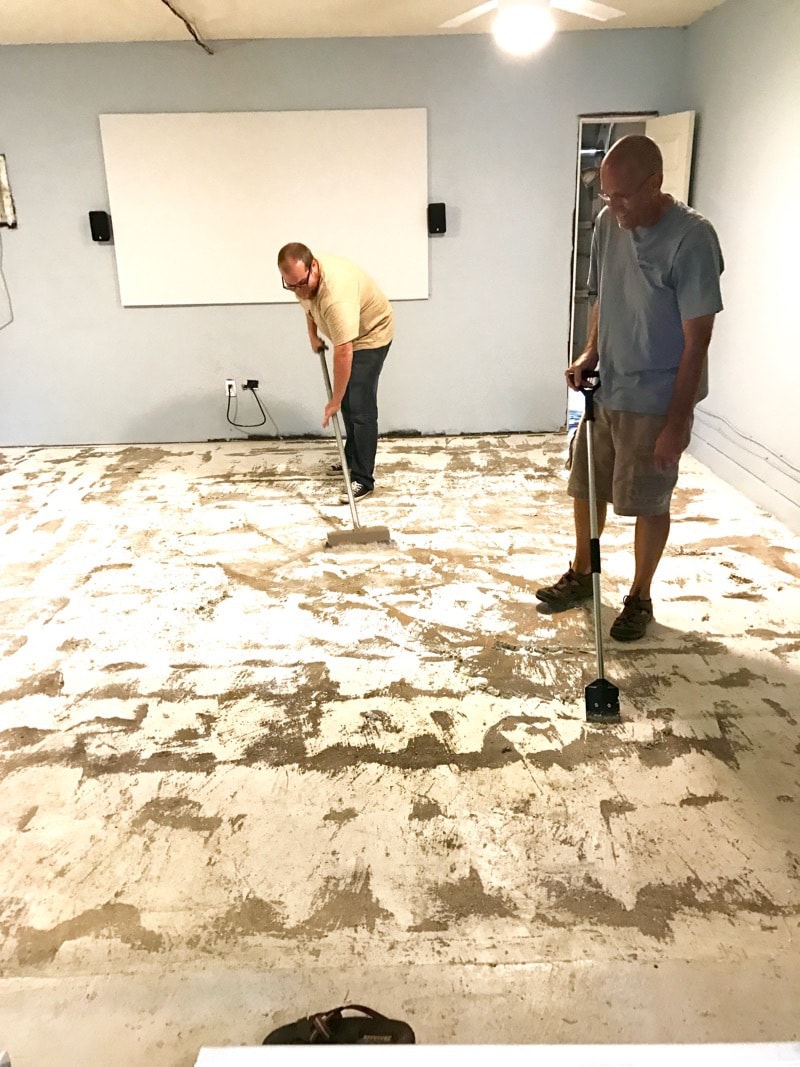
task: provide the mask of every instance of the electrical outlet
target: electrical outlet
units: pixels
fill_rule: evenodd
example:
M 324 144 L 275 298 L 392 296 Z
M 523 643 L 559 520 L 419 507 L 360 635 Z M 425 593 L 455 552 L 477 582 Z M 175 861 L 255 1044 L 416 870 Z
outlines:
M 235 380 L 231 378 L 227 378 L 225 381 L 225 395 L 228 397 L 236 397 L 236 385 Z
M 256 379 L 248 379 L 242 383 L 242 388 L 245 390 L 257 390 L 260 382 Z

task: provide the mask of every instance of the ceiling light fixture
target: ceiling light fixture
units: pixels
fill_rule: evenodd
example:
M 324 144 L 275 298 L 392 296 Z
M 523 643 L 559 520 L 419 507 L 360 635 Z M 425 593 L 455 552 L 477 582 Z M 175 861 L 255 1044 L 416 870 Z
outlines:
M 510 54 L 521 57 L 531 55 L 542 48 L 552 37 L 555 31 L 555 25 L 547 0 L 499 0 L 498 12 L 492 27 L 492 32 L 499 47 Z

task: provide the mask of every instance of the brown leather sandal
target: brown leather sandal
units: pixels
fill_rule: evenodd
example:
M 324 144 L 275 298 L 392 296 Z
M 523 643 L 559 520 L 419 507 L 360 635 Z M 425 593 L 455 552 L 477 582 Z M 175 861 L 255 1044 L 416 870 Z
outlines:
M 361 1005 L 349 1004 L 324 1012 L 315 1014 L 277 1028 L 265 1037 L 262 1044 L 404 1044 L 416 1043 L 413 1029 L 403 1021 L 391 1019 L 372 1009 Z M 345 1011 L 362 1013 L 359 1016 L 343 1016 Z

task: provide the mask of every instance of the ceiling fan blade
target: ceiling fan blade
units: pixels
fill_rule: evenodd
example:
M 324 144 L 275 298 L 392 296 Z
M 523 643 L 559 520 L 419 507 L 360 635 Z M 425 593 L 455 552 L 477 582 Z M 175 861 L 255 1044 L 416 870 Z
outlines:
M 551 7 L 600 21 L 607 21 L 625 15 L 626 12 L 594 0 L 550 0 Z
M 483 3 L 439 25 L 439 29 L 455 29 L 475 19 L 498 7 L 498 0 L 488 0 L 488 2 Z

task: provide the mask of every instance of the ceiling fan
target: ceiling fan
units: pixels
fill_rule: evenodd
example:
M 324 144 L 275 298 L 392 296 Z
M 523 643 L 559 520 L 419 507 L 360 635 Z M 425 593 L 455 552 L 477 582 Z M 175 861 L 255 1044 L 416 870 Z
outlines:
M 614 7 L 592 0 L 549 0 L 549 7 L 558 9 L 599 21 L 607 21 L 622 16 L 625 12 Z M 499 0 L 488 0 L 439 25 L 439 29 L 456 29 L 481 16 L 499 7 Z

